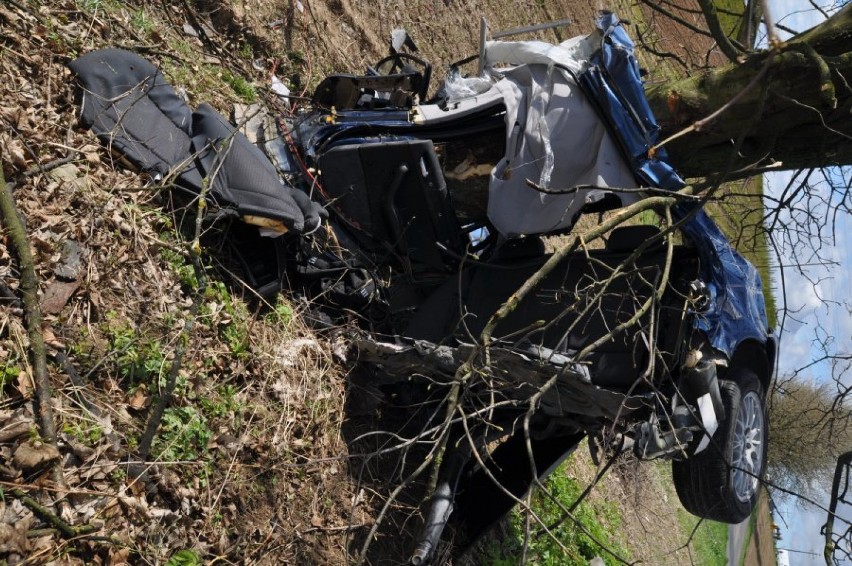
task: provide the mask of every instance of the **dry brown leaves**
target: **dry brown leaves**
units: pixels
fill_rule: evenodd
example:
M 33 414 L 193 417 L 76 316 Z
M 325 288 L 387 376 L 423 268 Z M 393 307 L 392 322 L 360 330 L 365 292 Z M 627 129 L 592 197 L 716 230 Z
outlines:
M 159 393 L 161 369 L 169 365 L 194 293 L 176 272 L 181 262 L 163 251 L 182 248 L 156 187 L 145 187 L 141 177 L 115 166 L 90 133 L 78 129 L 67 63 L 74 55 L 95 47 L 157 41 L 165 52 L 174 14 L 146 13 L 159 28 L 146 37 L 134 24 L 145 4 L 125 3 L 115 13 L 82 11 L 81 3 L 67 0 L 21 10 L 22 3 L 0 6 L 3 55 L 0 60 L 0 159 L 26 225 L 36 265 L 45 324 L 43 332 L 51 350 L 67 354 L 84 387 L 74 387 L 62 364 L 50 364 L 59 441 L 55 448 L 40 441 L 35 423 L 26 334 L 19 300 L 17 261 L 0 231 L 0 487 L 8 494 L 0 500 L 0 562 L 87 564 L 162 563 L 179 551 L 192 549 L 199 557 L 244 563 L 340 562 L 345 545 L 352 497 L 340 432 L 343 397 L 341 371 L 331 357 L 335 345 L 294 323 L 281 324 L 251 310 L 237 294 L 208 299 L 189 342 L 173 406 L 175 425 L 163 425 L 164 451 L 187 442 L 181 433 L 198 426 L 199 436 L 178 460 L 152 460 L 148 487 L 128 477 L 126 470 L 153 398 Z M 67 540 L 27 506 L 7 493 L 12 487 L 21 489 L 73 527 L 95 526 L 93 534 Z M 245 335 L 244 351 L 236 355 L 225 334 L 239 325 Z M 66 487 L 54 485 L 46 469 L 58 461 Z

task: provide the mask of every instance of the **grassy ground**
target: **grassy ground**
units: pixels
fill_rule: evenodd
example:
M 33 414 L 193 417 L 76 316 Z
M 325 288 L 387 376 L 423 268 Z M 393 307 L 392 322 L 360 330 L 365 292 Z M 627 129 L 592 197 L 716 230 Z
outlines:
M 531 564 L 570 565 L 584 566 L 597 555 L 608 564 L 620 564 L 619 559 L 652 565 L 685 564 L 690 563 L 701 566 L 724 566 L 726 559 L 727 525 L 708 521 L 700 522 L 681 508 L 673 487 L 669 464 L 665 462 L 639 462 L 625 456 L 593 489 L 569 519 L 551 499 L 538 494 L 532 499 L 532 509 L 550 525 L 559 525 L 552 530 L 554 537 L 550 537 L 533 524 L 528 542 L 527 555 Z M 583 444 L 571 459 L 556 470 L 545 484 L 562 505 L 570 507 L 593 478 L 597 470 Z M 481 564 L 515 564 L 523 549 L 526 515 L 523 511 L 515 511 L 506 530 L 506 537 L 488 547 L 488 557 Z
M 563 512 L 563 506 L 571 506 L 587 487 L 574 477 L 570 476 L 565 469 L 559 469 L 546 482 L 546 491 L 537 491 L 531 499 L 531 509 L 549 528 L 550 536 L 535 526 L 528 526 L 529 514 L 521 510 L 513 513 L 507 538 L 499 548 L 495 548 L 490 557 L 495 565 L 514 564 L 524 551 L 525 538 L 527 546 L 526 553 L 531 563 L 552 566 L 583 566 L 596 556 L 601 556 L 607 565 L 612 565 L 620 563 L 616 556 L 624 558 L 630 556 L 619 540 L 618 532 L 623 524 L 617 504 L 611 500 L 592 500 L 582 502 L 570 516 Z M 529 537 L 524 536 L 529 531 Z
M 728 525 L 721 523 L 706 520 L 702 521 L 696 517 L 689 514 L 683 510 L 679 510 L 679 516 L 682 532 L 690 533 L 691 539 L 691 556 L 696 564 L 704 566 L 726 566 L 727 562 L 726 554 L 728 535 Z

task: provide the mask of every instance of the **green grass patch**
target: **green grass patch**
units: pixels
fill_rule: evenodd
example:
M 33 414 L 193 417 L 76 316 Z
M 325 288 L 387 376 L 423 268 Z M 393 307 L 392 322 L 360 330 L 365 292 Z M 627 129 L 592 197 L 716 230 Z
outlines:
M 166 57 L 161 60 L 161 70 L 168 81 L 176 87 L 183 87 L 187 91 L 190 98 L 208 102 L 217 95 L 225 95 L 232 103 L 237 101 L 251 103 L 258 99 L 257 93 L 254 86 L 245 78 L 234 74 L 229 70 L 217 65 L 206 63 L 198 63 L 186 64 L 180 61 Z M 173 51 L 185 59 L 192 60 L 197 59 L 197 55 L 190 44 L 182 41 L 175 41 Z M 232 94 L 228 95 L 229 88 Z
M 206 302 L 202 306 L 200 313 L 201 319 L 210 322 L 215 322 L 220 337 L 228 346 L 231 353 L 238 358 L 247 358 L 250 350 L 249 322 L 251 317 L 247 305 L 240 299 L 232 297 L 226 285 L 220 281 L 211 281 L 205 290 L 204 297 Z
M 5 385 L 15 383 L 18 379 L 21 373 L 21 368 L 17 363 L 16 357 L 13 354 L 12 359 L 6 360 L 0 368 L 0 398 L 2 398 L 2 390 L 7 386 Z
M 150 36 L 154 28 L 154 22 L 144 9 L 140 9 L 132 12 L 130 20 L 131 26 L 138 31 L 138 32 L 146 37 Z
M 231 87 L 234 92 L 242 101 L 250 103 L 257 100 L 257 95 L 254 86 L 249 83 L 246 79 L 240 76 L 233 74 L 229 71 L 226 70 L 222 72 L 222 80 Z
M 213 434 L 203 413 L 193 406 L 170 407 L 165 410 L 158 434 L 155 436 L 151 452 L 159 459 L 166 461 L 194 461 L 202 459 L 207 455 L 207 445 Z
M 694 559 L 694 563 L 703 566 L 727 566 L 727 555 L 728 525 L 710 520 L 702 520 L 679 507 L 677 513 L 678 521 L 681 526 L 681 531 L 686 534 L 694 533 L 690 542 L 690 546 Z
M 164 380 L 168 369 L 168 364 L 163 347 L 159 340 L 152 338 L 142 331 L 131 326 L 129 321 L 122 319 L 116 312 L 108 311 L 102 324 L 102 331 L 109 341 L 111 350 L 115 352 L 114 361 L 118 375 L 132 388 L 141 384 L 150 385 L 156 385 Z
M 587 499 L 573 512 L 573 520 L 564 514 L 557 501 L 566 508 L 572 505 L 586 487 L 575 479 L 568 476 L 564 466 L 556 470 L 545 483 L 545 491 L 540 490 L 532 495 L 531 508 L 546 525 L 555 527 L 551 529 L 553 536 L 546 534 L 540 526 L 531 520 L 526 563 L 545 566 L 586 566 L 593 557 L 600 556 L 609 565 L 620 564 L 601 545 L 627 559 L 627 553 L 614 536 L 621 524 L 621 518 L 614 503 L 605 500 L 592 502 Z M 497 566 L 507 566 L 517 564 L 522 554 L 525 536 L 526 514 L 523 510 L 517 509 L 512 513 L 509 536 L 500 544 L 492 547 L 485 563 Z
M 289 301 L 283 294 L 278 294 L 275 304 L 270 307 L 263 317 L 266 323 L 280 329 L 285 329 L 290 325 L 294 317 L 294 311 Z
M 78 10 L 97 15 L 98 12 L 106 13 L 115 11 L 121 8 L 121 3 L 116 0 L 76 0 L 75 4 Z
M 73 436 L 79 441 L 88 445 L 93 445 L 100 441 L 104 435 L 103 429 L 98 423 L 81 420 L 65 421 L 61 427 L 61 431 L 65 433 Z

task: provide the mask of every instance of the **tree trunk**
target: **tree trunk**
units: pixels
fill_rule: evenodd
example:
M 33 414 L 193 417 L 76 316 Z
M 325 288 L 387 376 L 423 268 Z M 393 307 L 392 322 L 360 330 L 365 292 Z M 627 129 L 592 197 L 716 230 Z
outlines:
M 685 176 L 699 176 L 734 170 L 753 165 L 766 166 L 780 162 L 783 170 L 847 164 L 852 163 L 852 21 L 852 4 L 822 24 L 785 42 L 777 53 L 764 52 L 749 57 L 744 63 L 727 65 L 686 79 L 648 88 L 647 95 L 662 129 L 661 140 L 693 124 L 722 107 L 740 93 L 766 68 L 764 77 L 740 99 L 715 120 L 701 128 L 665 144 L 673 163 Z

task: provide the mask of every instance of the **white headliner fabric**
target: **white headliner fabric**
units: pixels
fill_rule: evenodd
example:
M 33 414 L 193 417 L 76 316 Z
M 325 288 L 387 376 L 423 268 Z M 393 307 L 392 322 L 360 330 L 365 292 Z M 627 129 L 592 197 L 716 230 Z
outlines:
M 547 188 L 565 189 L 581 185 L 627 188 L 637 185 L 634 176 L 594 109 L 570 74 L 552 65 L 557 62 L 579 73 L 584 67 L 592 40 L 575 38 L 557 46 L 536 42 L 488 42 L 487 59 L 490 64 L 499 62 L 519 65 L 502 71 L 504 77 L 493 86 L 502 93 L 506 105 L 507 153 L 492 171 L 489 190 L 488 217 L 500 233 L 510 237 L 570 228 L 583 205 L 602 198 L 602 190 L 587 189 L 564 195 L 547 195 L 527 186 L 528 179 Z M 638 200 L 636 193 L 617 193 L 624 205 Z

